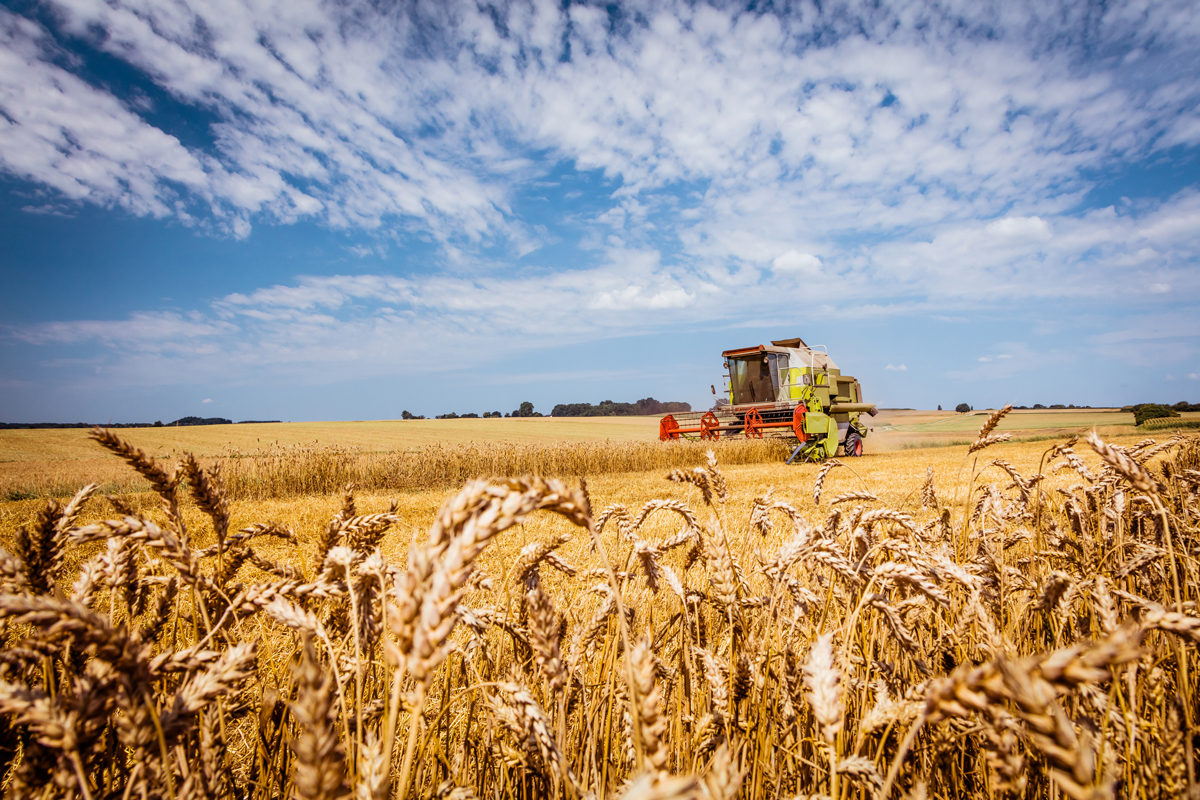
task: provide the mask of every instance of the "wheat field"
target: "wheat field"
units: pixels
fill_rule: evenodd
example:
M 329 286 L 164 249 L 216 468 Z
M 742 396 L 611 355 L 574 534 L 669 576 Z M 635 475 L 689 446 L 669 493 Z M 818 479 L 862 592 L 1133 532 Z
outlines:
M 972 444 L 805 465 L 727 463 L 725 450 L 651 472 L 601 474 L 586 482 L 540 477 L 465 479 L 455 490 L 276 495 L 233 501 L 223 466 L 188 458 L 168 466 L 106 431 L 93 434 L 151 492 L 104 497 L 90 484 L 69 500 L 4 503 L 0 559 L 0 757 L 9 794 L 40 797 L 599 798 L 1179 797 L 1194 794 L 1200 486 L 1200 438 L 1185 435 L 1012 443 L 997 431 L 1003 411 L 987 419 Z
M 220 464 L 231 499 L 252 500 L 335 493 L 351 481 L 364 492 L 456 489 L 470 478 L 535 473 L 574 478 L 702 465 L 707 449 L 715 448 L 723 466 L 776 463 L 787 456 L 786 444 L 778 440 L 661 443 L 657 440 L 659 417 L 594 417 L 590 418 L 530 418 L 250 424 L 122 429 L 126 441 L 159 460 L 171 461 L 192 453 L 206 468 Z M 0 502 L 36 498 L 70 498 L 81 484 L 98 483 L 103 494 L 147 492 L 151 486 L 142 476 L 98 452 L 86 429 L 0 430 Z M 988 415 L 887 409 L 869 420 L 868 451 L 872 454 L 970 444 L 972 432 Z M 997 427 L 1019 441 L 1063 437 L 1095 427 L 1108 437 L 1136 433 L 1132 415 L 1113 410 L 1011 411 Z

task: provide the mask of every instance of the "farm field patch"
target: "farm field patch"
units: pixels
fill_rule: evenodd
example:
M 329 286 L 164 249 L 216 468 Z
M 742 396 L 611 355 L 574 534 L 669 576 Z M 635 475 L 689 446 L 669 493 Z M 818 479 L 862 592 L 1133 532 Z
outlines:
M 882 502 L 900 508 L 912 503 L 917 479 L 923 479 L 930 468 L 944 505 L 956 508 L 965 502 L 972 481 L 971 462 L 976 462 L 986 476 L 998 468 L 985 466 L 994 458 L 1003 458 L 1020 471 L 1036 471 L 1040 459 L 1056 442 L 1039 440 L 1004 443 L 986 450 L 977 457 L 966 455 L 966 445 L 870 452 L 857 459 L 839 459 L 848 467 L 833 471 L 825 484 L 828 496 L 855 490 L 873 491 Z M 735 508 L 772 488 L 799 508 L 817 512 L 811 497 L 811 485 L 822 468 L 821 464 L 786 464 L 779 459 L 763 463 L 724 466 L 723 470 L 731 484 L 740 489 L 730 508 Z M 630 505 L 651 494 L 689 501 L 695 500 L 695 490 L 686 484 L 678 485 L 664 481 L 667 468 L 588 475 L 587 480 L 597 504 L 620 503 Z M 232 525 L 247 524 L 253 520 L 267 518 L 308 520 L 314 536 L 341 501 L 337 491 L 243 500 L 237 503 Z M 399 487 L 394 491 L 359 490 L 361 510 L 377 512 L 396 499 L 404 519 L 416 527 L 427 527 L 442 504 L 457 492 L 457 485 L 430 489 Z M 38 497 L 0 503 L 0 538 L 7 538 L 20 520 L 26 520 L 46 502 Z M 104 454 L 85 463 L 105 464 L 113 475 L 130 472 L 124 464 Z M 1044 487 L 1071 485 L 1071 472 L 1047 478 Z M 1128 445 L 1145 437 L 1128 435 L 1111 438 L 1113 442 Z M 154 502 L 151 494 L 140 492 L 129 495 L 135 501 Z M 87 482 L 81 479 L 72 491 Z
M 409 451 L 432 445 L 485 442 L 516 443 L 591 441 L 652 441 L 657 439 L 659 416 L 637 417 L 529 418 L 274 423 L 120 429 L 121 437 L 156 457 L 173 458 L 187 451 L 203 458 L 295 445 L 332 445 L 373 453 Z M 97 458 L 97 452 L 85 429 L 0 430 L 0 463 Z M 962 415 L 937 411 L 883 410 L 874 418 L 866 418 L 872 430 L 871 441 L 887 449 L 892 441 L 904 441 L 910 434 L 971 434 L 988 418 L 984 411 Z M 1080 430 L 1092 427 L 1133 427 L 1133 415 L 1113 410 L 1069 411 L 1014 411 L 1001 421 L 998 430 L 1025 434 Z
M 1136 725 L 1139 751 L 1110 768 L 1126 782 L 1146 780 L 1143 762 L 1163 763 L 1162 785 L 1187 786 L 1181 734 L 1195 692 L 1196 492 L 1186 477 L 1200 464 L 1200 438 L 1160 437 L 1161 447 L 1119 435 L 1100 445 L 1113 469 L 1084 442 L 1007 442 L 970 454 L 965 446 L 885 453 L 819 464 L 766 463 L 600 474 L 587 481 L 498 480 L 423 491 L 327 493 L 228 502 L 195 470 L 178 506 L 151 493 L 85 500 L 80 514 L 35 500 L 0 503 L 0 543 L 32 564 L 5 559 L 0 609 L 38 613 L 9 628 L 6 659 L 39 659 L 53 639 L 104 639 L 92 659 L 116 665 L 135 658 L 150 687 L 143 702 L 170 726 L 179 755 L 199 765 L 219 735 L 229 758 L 211 765 L 230 785 L 302 794 L 315 763 L 333 779 L 424 798 L 455 784 L 511 797 L 629 797 L 628 782 L 734 779 L 717 797 L 869 796 L 894 778 L 899 796 L 988 797 L 992 785 L 1020 777 L 1028 800 L 1054 800 L 1068 754 L 1082 753 L 1070 776 L 1089 786 L 1108 780 L 1102 753 L 1128 748 Z M 123 726 L 121 685 L 95 684 L 71 661 L 55 662 L 56 695 L 44 695 L 45 670 L 24 669 L 18 677 L 56 709 L 81 691 L 113 692 L 113 704 L 97 706 L 96 731 L 154 745 L 154 726 Z M 79 770 L 64 777 L 100 786 L 113 771 L 170 787 L 171 775 L 150 746 L 115 758 L 78 756 Z M 939 758 L 948 733 L 983 751 L 1013 727 L 1048 718 L 1062 730 L 1011 739 L 1021 771 L 993 759 Z M 1069 720 L 1114 693 L 1121 716 L 1107 716 L 1093 739 L 1074 733 Z M 175 697 L 197 685 L 212 686 L 201 714 L 171 716 Z M 1166 502 L 1180 568 L 1155 539 L 1155 504 Z M 45 560 L 21 526 L 65 534 Z M 1111 680 L 1143 658 L 1156 666 L 1159 682 Z M 145 634 L 155 648 L 108 645 Z M 13 781 L 27 787 L 35 774 L 27 767 Z M 92 747 L 51 739 L 43 748 Z M 1155 688 L 1170 683 L 1184 703 Z M 479 749 L 495 758 L 456 757 Z
M 455 486 L 471 476 L 537 472 L 575 476 L 699 465 L 708 444 L 658 442 L 658 417 L 609 417 L 605 418 L 540 418 L 253 424 L 119 430 L 119 435 L 158 459 L 177 459 L 189 451 L 205 462 L 222 461 L 237 497 L 258 497 L 321 493 L 351 481 L 366 491 L 403 486 L 412 489 Z M 65 496 L 88 481 L 98 481 L 106 492 L 144 490 L 145 484 L 118 462 L 103 455 L 84 429 L 0 430 L 0 498 Z M 867 456 L 962 444 L 971 441 L 987 415 L 885 410 L 867 423 L 873 428 L 866 441 Z M 1081 433 L 1094 425 L 1109 435 L 1134 435 L 1131 416 L 1118 411 L 1014 412 L 998 428 L 1022 440 Z M 753 442 L 738 438 L 717 443 L 726 465 L 782 461 L 787 447 L 781 440 Z
M 458 444 L 470 442 L 505 442 L 524 443 L 546 441 L 637 440 L 657 437 L 658 417 L 612 417 L 566 418 L 528 418 L 259 423 L 201 426 L 119 429 L 123 439 L 157 457 L 176 457 L 184 451 L 208 458 L 232 453 L 298 445 L 335 445 L 370 452 L 392 452 L 417 449 L 434 444 Z M 88 429 L 0 430 L 0 462 L 94 458 L 98 451 L 88 437 Z
M 990 413 L 986 411 L 958 414 L 954 412 L 919 410 L 885 410 L 868 423 L 874 427 L 867 444 L 877 452 L 894 450 L 944 446 L 951 443 L 963 443 L 971 441 Z M 1066 409 L 1062 410 L 1025 410 L 1013 411 L 1000 421 L 996 432 L 1010 434 L 1016 439 L 1064 435 L 1084 432 L 1093 428 L 1104 431 L 1106 435 L 1135 434 L 1134 414 L 1113 409 Z

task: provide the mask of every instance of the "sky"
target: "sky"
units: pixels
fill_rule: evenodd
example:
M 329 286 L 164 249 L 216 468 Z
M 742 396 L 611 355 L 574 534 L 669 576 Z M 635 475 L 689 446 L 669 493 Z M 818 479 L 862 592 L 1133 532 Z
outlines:
M 509 411 L 528 399 L 543 413 L 560 403 L 659 398 L 706 408 L 721 385 L 721 351 L 796 336 L 823 346 L 881 408 L 1200 401 L 1200 13 L 1192 2 L 880 2 L 376 3 L 297 0 L 2 0 L 0 29 L 0 422 L 163 422 L 187 415 L 294 420 L 394 419 L 401 415 Z

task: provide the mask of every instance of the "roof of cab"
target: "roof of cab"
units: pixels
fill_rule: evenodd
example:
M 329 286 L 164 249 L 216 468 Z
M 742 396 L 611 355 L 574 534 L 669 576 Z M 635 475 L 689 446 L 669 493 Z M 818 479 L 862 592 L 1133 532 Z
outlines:
M 760 353 L 774 353 L 785 354 L 795 358 L 798 364 L 810 364 L 820 369 L 834 368 L 838 367 L 826 353 L 810 349 L 801 338 L 797 337 L 792 339 L 778 340 L 773 340 L 770 345 L 761 345 L 733 349 L 722 352 L 723 358 L 749 356 Z

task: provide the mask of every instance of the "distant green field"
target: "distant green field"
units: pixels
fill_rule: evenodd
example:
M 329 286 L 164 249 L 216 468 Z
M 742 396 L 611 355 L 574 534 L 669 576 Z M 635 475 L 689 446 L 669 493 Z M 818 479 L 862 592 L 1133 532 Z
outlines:
M 217 456 L 234 451 L 257 451 L 277 445 L 341 445 L 373 453 L 414 450 L 437 444 L 461 444 L 471 442 L 525 443 L 555 441 L 654 440 L 658 434 L 658 417 L 611 417 L 555 418 L 533 418 L 277 423 L 121 429 L 118 435 L 155 456 L 176 457 L 186 450 L 198 456 Z M 0 462 L 85 459 L 102 456 L 100 448 L 88 438 L 88 429 L 0 430 Z
M 998 431 L 1029 431 L 1121 426 L 1133 426 L 1134 414 L 1113 409 L 1091 410 L 1070 409 L 1047 411 L 1011 411 L 999 424 Z M 941 418 L 921 422 L 892 424 L 892 428 L 897 431 L 916 432 L 977 432 L 989 415 L 984 412 L 975 412 L 970 414 L 948 414 Z

